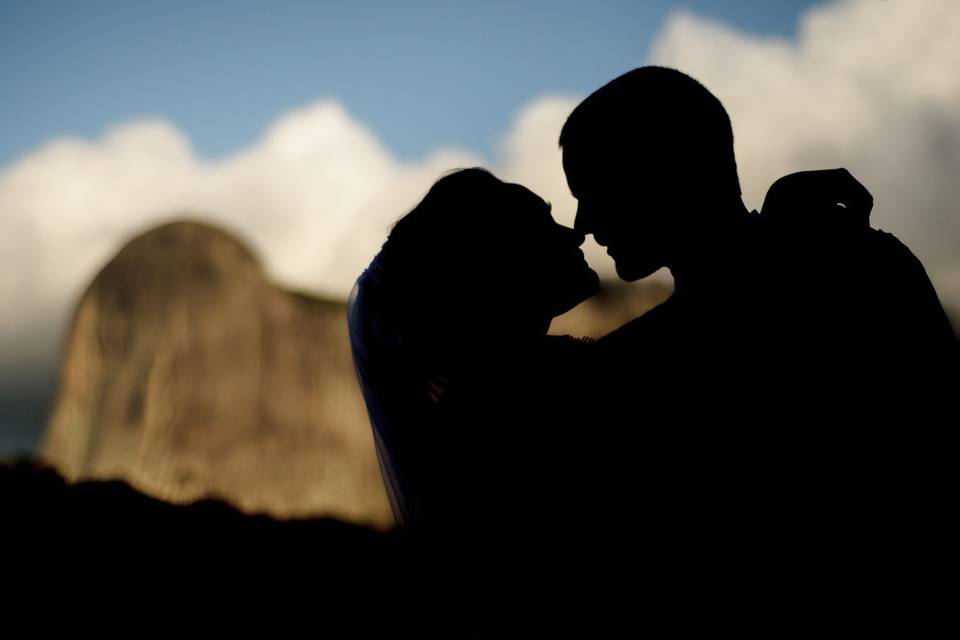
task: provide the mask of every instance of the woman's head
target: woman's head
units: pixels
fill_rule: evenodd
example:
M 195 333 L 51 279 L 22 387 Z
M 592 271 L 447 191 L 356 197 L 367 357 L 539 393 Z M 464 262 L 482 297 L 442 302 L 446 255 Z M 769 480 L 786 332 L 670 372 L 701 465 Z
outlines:
M 455 171 L 437 180 L 420 203 L 394 226 L 380 256 L 386 272 L 401 287 L 413 314 L 431 314 L 431 319 L 460 326 L 475 324 L 476 328 L 498 331 L 498 324 L 526 329 L 536 326 L 546 330 L 551 318 L 565 312 L 597 291 L 597 275 L 588 267 L 579 248 L 584 236 L 553 221 L 549 205 L 523 186 L 503 182 L 484 169 L 474 168 Z

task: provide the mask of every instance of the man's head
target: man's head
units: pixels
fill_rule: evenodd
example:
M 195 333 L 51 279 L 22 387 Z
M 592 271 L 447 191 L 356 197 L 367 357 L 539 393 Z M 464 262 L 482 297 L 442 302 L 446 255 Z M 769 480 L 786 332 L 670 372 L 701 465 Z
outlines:
M 740 197 L 730 120 L 720 101 L 696 80 L 674 69 L 650 66 L 632 70 L 605 85 L 581 102 L 568 118 L 560 134 L 564 168 L 571 192 L 579 201 L 575 225 L 578 230 L 593 235 L 598 243 L 607 247 L 621 278 L 634 281 L 672 264 L 693 234 L 700 231 L 711 210 Z

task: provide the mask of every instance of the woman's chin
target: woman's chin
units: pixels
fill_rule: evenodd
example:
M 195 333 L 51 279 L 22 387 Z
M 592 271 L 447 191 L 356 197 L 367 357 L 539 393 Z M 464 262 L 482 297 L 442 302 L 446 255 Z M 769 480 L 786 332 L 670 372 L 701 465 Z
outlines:
M 557 307 L 555 317 L 566 313 L 593 296 L 599 291 L 599 277 L 594 271 L 590 270 L 582 274 L 576 285 L 568 289 L 569 293 Z
M 572 305 L 575 306 L 595 295 L 599 291 L 600 285 L 600 280 L 598 274 L 591 269 L 584 274 L 582 286 L 580 289 L 580 294 L 579 299 Z

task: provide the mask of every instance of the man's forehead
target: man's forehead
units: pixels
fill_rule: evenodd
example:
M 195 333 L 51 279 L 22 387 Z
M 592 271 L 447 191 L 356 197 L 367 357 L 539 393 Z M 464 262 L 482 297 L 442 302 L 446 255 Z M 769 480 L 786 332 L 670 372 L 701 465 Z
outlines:
M 578 149 L 570 150 L 564 149 L 563 156 L 563 164 L 568 186 L 572 194 L 577 198 L 584 190 L 589 190 L 602 174 L 602 169 L 605 163 L 602 157 L 596 157 L 591 158 L 591 154 L 585 149 Z
M 632 188 L 638 184 L 662 178 L 656 171 L 646 170 L 643 166 L 627 167 L 622 165 L 605 163 L 602 159 L 595 163 L 586 163 L 577 167 L 572 167 L 566 173 L 567 183 L 572 195 L 578 199 L 585 196 L 593 198 L 600 197 L 605 193 L 616 192 Z
M 623 183 L 658 181 L 669 179 L 679 169 L 677 156 L 669 151 L 650 149 L 634 149 L 629 152 L 613 151 L 606 153 L 599 150 L 577 149 L 563 152 L 563 165 L 568 185 L 574 194 L 601 184 L 607 189 Z

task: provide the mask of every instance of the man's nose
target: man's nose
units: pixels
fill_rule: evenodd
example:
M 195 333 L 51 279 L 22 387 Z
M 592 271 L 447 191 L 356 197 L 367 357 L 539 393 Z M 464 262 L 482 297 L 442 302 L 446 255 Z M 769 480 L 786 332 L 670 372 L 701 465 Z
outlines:
M 584 244 L 586 238 L 586 234 L 576 229 L 572 229 L 571 234 L 575 242 L 578 247 Z

